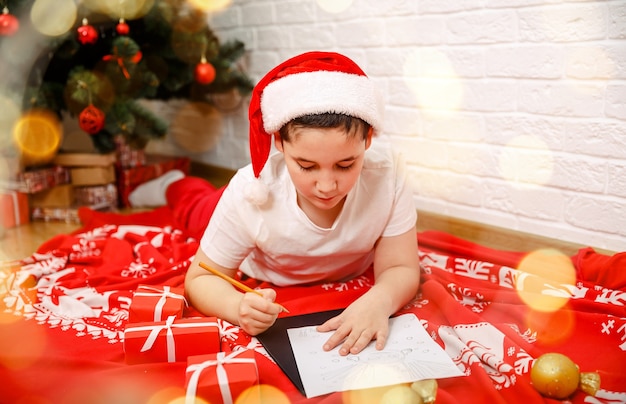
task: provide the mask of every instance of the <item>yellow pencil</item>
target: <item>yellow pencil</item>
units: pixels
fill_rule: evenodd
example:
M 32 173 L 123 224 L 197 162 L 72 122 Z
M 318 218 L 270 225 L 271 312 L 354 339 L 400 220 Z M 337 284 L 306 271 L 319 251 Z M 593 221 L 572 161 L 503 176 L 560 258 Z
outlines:
M 199 266 L 213 274 L 225 280 L 234 286 L 246 292 L 250 292 L 258 295 L 264 297 L 259 291 L 255 290 L 236 280 L 228 276 L 223 273 L 212 268 L 202 262 L 199 262 Z M 275 303 L 285 312 L 289 313 L 289 311 L 283 306 L 277 303 Z

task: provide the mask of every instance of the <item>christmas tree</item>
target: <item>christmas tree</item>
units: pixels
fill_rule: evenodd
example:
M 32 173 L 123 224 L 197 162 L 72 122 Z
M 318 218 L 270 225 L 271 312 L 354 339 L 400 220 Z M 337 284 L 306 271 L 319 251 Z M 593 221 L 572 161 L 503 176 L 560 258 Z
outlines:
M 77 17 L 71 28 L 61 35 L 47 37 L 23 84 L 11 89 L 11 73 L 6 88 L 22 94 L 22 110 L 51 110 L 60 117 L 64 111 L 78 121 L 81 129 L 90 134 L 95 147 L 103 153 L 115 150 L 115 136 L 122 136 L 129 146 L 140 149 L 144 147 L 150 139 L 163 137 L 167 131 L 167 123 L 140 104 L 140 99 L 161 99 L 182 98 L 198 101 L 210 102 L 210 94 L 235 90 L 246 96 L 254 85 L 241 68 L 239 61 L 245 52 L 244 43 L 234 40 L 222 44 L 208 26 L 206 12 L 192 7 L 184 0 L 148 0 L 141 9 L 125 17 L 124 0 L 103 2 L 84 0 L 76 5 Z M 19 44 L 19 31 L 32 29 L 36 0 L 5 0 L 3 13 L 0 17 L 0 47 L 7 41 L 15 40 Z M 24 75 L 22 67 L 4 59 L 3 70 Z

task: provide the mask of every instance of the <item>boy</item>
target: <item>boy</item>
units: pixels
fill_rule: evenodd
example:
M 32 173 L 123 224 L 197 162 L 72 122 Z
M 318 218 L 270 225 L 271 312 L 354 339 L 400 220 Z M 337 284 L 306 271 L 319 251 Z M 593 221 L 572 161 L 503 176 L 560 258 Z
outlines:
M 216 316 L 239 326 L 250 335 L 258 335 L 274 323 L 282 308 L 273 302 L 277 293 L 271 289 L 260 289 L 262 296 L 238 291 L 231 284 L 201 268 L 199 261 L 234 278 L 239 269 L 245 275 L 281 286 L 346 280 L 360 275 L 373 266 L 375 285 L 341 313 L 318 327 L 319 332 L 334 331 L 322 349 L 329 350 L 337 346 L 341 355 L 357 354 L 375 339 L 377 349 L 383 349 L 387 337 L 389 317 L 415 297 L 419 284 L 419 267 L 415 227 L 416 211 L 404 168 L 389 146 L 375 136 L 381 129 L 383 107 L 371 81 L 353 61 L 338 53 L 308 52 L 287 60 L 268 73 L 254 88 L 249 109 L 251 165 L 239 170 L 229 183 L 216 206 L 185 279 L 185 288 L 192 305 L 206 315 Z M 270 155 L 272 141 L 278 152 Z

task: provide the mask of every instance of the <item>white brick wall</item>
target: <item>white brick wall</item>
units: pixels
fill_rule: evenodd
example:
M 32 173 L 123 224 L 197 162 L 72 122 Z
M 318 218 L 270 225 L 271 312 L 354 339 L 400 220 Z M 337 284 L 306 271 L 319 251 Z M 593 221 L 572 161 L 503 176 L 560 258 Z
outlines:
M 209 20 L 223 41 L 235 37 L 246 42 L 248 71 L 255 80 L 281 61 L 300 52 L 314 49 L 339 51 L 355 59 L 380 86 L 387 104 L 386 129 L 396 147 L 404 152 L 409 163 L 418 209 L 618 251 L 626 251 L 626 3 L 622 0 L 592 1 L 534 0 L 354 0 L 349 8 L 338 14 L 327 13 L 313 0 L 233 0 L 229 8 Z M 240 110 L 226 114 L 225 132 L 215 150 L 193 158 L 235 169 L 248 162 L 246 104 Z

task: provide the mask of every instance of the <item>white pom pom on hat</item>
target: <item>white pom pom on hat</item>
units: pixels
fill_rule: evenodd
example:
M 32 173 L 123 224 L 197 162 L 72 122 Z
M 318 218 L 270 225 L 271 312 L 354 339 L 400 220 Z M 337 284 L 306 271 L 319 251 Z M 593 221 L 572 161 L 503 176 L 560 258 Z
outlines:
M 381 131 L 384 106 L 381 97 L 373 83 L 356 63 L 347 57 L 338 53 L 315 51 L 304 53 L 287 60 L 274 68 L 259 81 L 252 93 L 249 110 L 250 136 L 250 152 L 253 171 L 257 181 L 246 190 L 246 199 L 255 204 L 261 205 L 267 201 L 269 192 L 267 185 L 262 183 L 260 174 L 269 156 L 273 139 L 272 135 L 292 119 L 308 114 L 339 113 L 359 118 L 371 125 L 376 133 Z
M 244 190 L 244 196 L 247 201 L 255 205 L 260 206 L 264 205 L 268 201 L 269 197 L 269 189 L 267 185 L 262 182 L 260 178 L 255 178 L 255 180 L 247 184 Z

